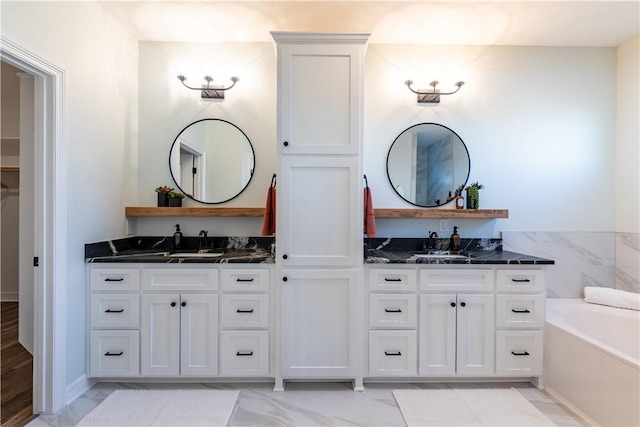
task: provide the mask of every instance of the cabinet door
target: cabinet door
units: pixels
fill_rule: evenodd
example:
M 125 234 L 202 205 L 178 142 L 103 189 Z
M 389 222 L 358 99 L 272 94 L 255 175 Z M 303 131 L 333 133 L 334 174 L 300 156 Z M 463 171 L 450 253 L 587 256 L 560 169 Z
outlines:
M 141 375 L 166 376 L 179 375 L 180 339 L 180 294 L 153 294 L 142 296 L 141 343 Z
M 361 138 L 362 117 L 364 40 L 360 45 L 312 44 L 278 44 L 278 143 L 280 154 L 349 154 L 358 155 Z
M 281 315 L 281 375 L 285 378 L 327 378 L 352 377 L 357 374 L 358 362 L 361 356 L 361 347 L 357 327 L 362 311 L 357 292 L 358 269 L 332 270 L 312 269 L 282 270 Z
M 420 298 L 419 343 L 419 374 L 431 376 L 453 376 L 456 372 L 456 307 L 457 303 L 455 294 L 422 294 Z
M 462 294 L 457 296 L 457 366 L 456 371 L 459 376 L 488 376 L 493 375 L 494 355 L 494 295 Z
M 289 156 L 281 159 L 281 174 L 278 181 L 279 188 L 277 225 L 278 233 L 277 255 L 282 266 L 357 266 L 362 257 L 362 204 L 361 177 L 358 172 L 360 161 L 356 158 L 335 158 L 300 156 Z
M 180 323 L 181 334 L 180 357 L 180 375 L 186 375 L 196 376 L 216 375 L 218 371 L 218 296 L 207 294 L 183 294 L 181 298 Z

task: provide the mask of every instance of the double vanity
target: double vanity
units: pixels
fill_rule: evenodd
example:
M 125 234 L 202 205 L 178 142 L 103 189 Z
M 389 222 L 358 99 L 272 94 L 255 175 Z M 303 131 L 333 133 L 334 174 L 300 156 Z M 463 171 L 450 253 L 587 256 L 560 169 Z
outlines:
M 209 248 L 199 248 L 198 238 L 185 238 L 183 249 L 173 250 L 170 238 L 135 237 L 86 245 L 89 319 L 88 373 L 90 377 L 105 380 L 232 381 L 239 380 L 277 381 L 281 349 L 277 348 L 288 331 L 277 318 L 280 295 L 277 283 L 271 238 L 215 238 Z M 362 315 L 355 319 L 361 339 L 348 345 L 360 347 L 361 360 L 357 364 L 365 381 L 511 378 L 530 379 L 541 386 L 545 289 L 543 267 L 552 261 L 501 250 L 501 240 L 479 239 L 462 239 L 462 257 L 455 257 L 444 249 L 423 250 L 424 239 L 376 239 L 365 239 L 366 258 L 361 269 L 364 281 L 358 302 Z M 326 313 L 326 321 L 331 322 L 332 313 Z M 304 357 L 305 349 L 298 349 L 300 357 Z M 436 246 L 446 248 L 444 239 Z M 302 324 L 299 329 L 314 326 Z M 337 307 L 345 302 L 335 301 Z

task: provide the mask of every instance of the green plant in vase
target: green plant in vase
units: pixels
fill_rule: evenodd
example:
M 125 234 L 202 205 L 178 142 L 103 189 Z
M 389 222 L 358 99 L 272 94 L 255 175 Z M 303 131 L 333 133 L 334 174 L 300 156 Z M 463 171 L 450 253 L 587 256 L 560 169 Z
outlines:
M 479 209 L 479 190 L 484 188 L 484 186 L 478 182 L 475 182 L 466 187 L 467 195 L 467 208 L 470 209 L 475 209 L 475 210 Z
M 169 194 L 169 206 L 172 207 L 181 207 L 182 205 L 182 200 L 185 196 L 184 194 L 179 192 L 171 191 Z
M 167 186 L 156 187 L 155 191 L 157 194 L 157 206 L 160 207 L 164 207 L 169 206 L 169 201 L 170 193 L 175 189 Z

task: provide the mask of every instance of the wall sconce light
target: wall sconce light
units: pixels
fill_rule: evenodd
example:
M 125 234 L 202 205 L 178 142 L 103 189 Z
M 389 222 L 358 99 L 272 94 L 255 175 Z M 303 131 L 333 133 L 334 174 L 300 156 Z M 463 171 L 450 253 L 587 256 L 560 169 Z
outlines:
M 421 90 L 415 91 L 411 86 L 414 82 L 411 80 L 406 80 L 405 83 L 411 92 L 417 94 L 417 103 L 440 103 L 440 95 L 450 95 L 455 93 L 459 91 L 464 82 L 460 81 L 456 82 L 457 89 L 451 92 L 440 92 L 436 87 L 440 82 L 433 80 L 429 85 L 434 89 L 431 91 L 427 91 Z
M 206 87 L 202 87 L 198 88 L 188 86 L 185 82 L 186 78 L 184 75 L 178 75 L 177 78 L 181 81 L 183 85 L 189 89 L 201 91 L 201 98 L 206 99 L 224 99 L 224 93 L 228 90 L 235 86 L 235 85 L 239 80 L 239 78 L 235 76 L 231 77 L 232 84 L 228 87 L 211 87 L 210 85 L 213 80 L 213 78 L 207 75 L 203 78 L 207 82 Z

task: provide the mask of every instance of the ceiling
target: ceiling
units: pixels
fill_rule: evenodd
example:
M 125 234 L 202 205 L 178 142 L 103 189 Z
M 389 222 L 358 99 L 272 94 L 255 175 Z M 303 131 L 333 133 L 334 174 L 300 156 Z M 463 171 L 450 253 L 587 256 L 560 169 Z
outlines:
M 545 0 L 527 1 L 430 0 L 386 1 L 353 0 L 345 1 L 279 0 L 245 1 L 202 0 L 198 1 L 133 1 L 105 0 L 99 2 L 140 41 L 217 42 L 271 42 L 270 31 L 371 32 L 370 43 L 458 45 L 600 46 L 612 47 L 638 36 L 640 24 L 640 0 L 610 1 L 549 1 Z

